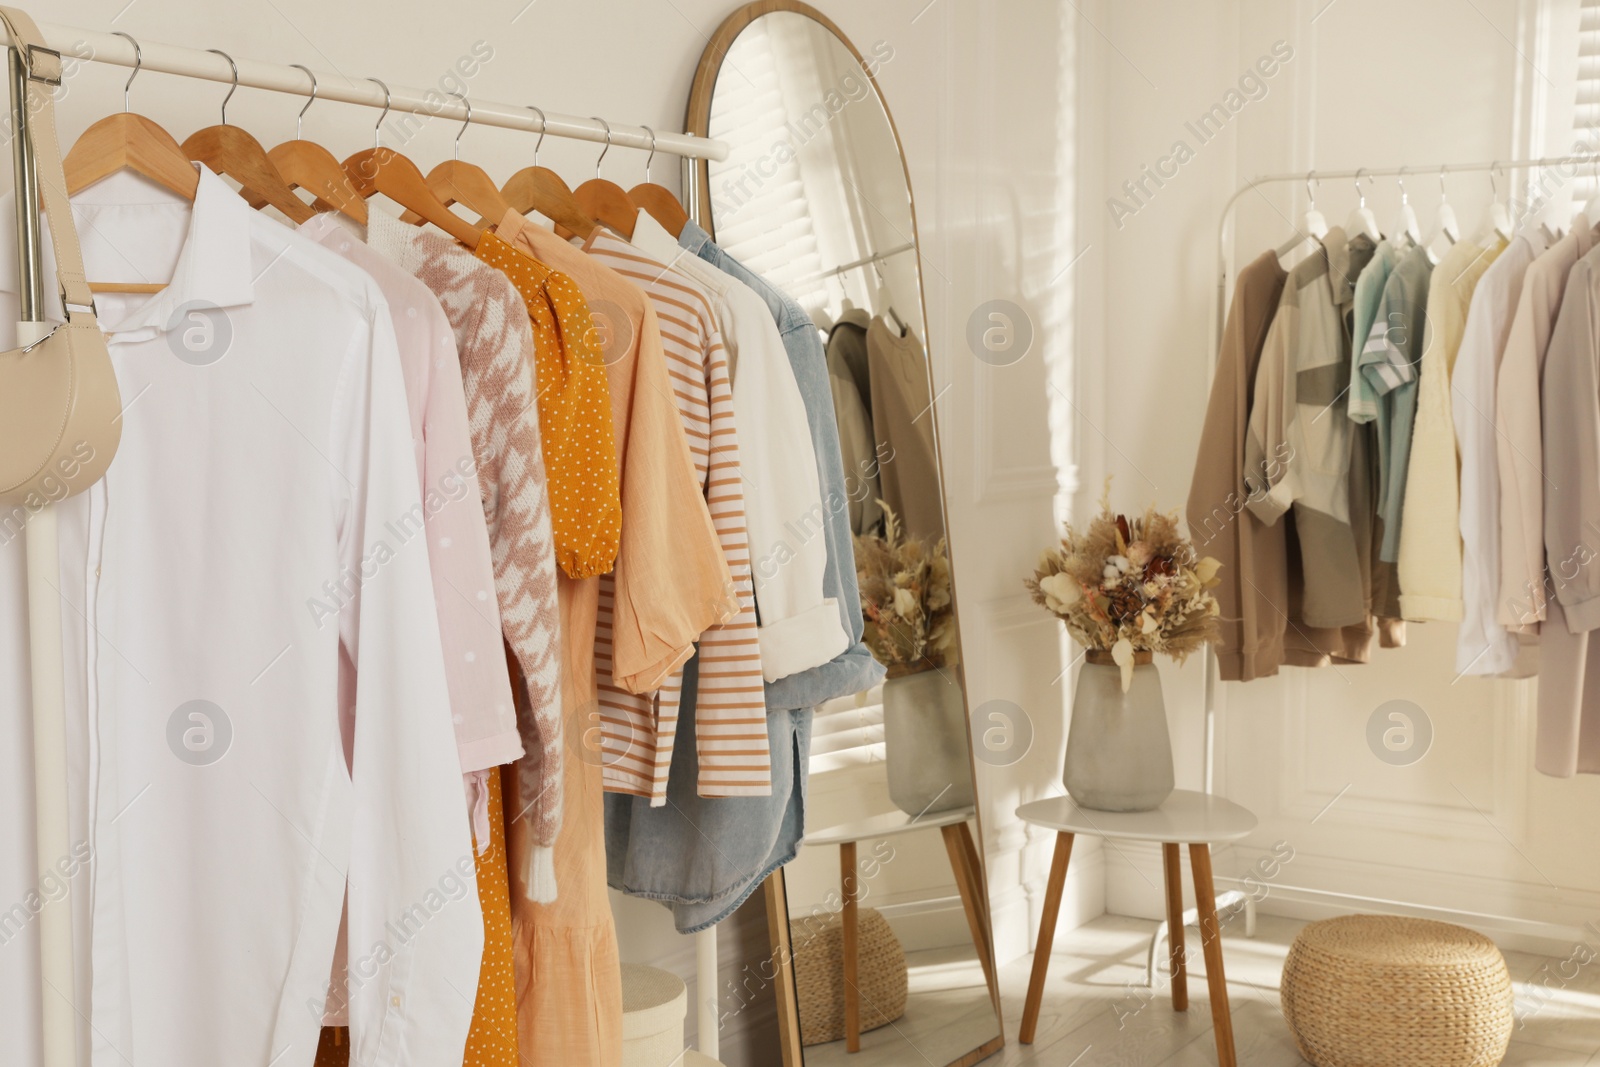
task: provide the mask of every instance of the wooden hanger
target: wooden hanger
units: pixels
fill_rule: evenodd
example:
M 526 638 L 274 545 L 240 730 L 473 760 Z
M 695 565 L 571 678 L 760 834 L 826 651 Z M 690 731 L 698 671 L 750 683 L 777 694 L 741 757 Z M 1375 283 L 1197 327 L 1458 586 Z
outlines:
M 600 166 L 611 145 L 611 130 L 607 121 L 597 116 L 593 119 L 605 126 L 606 143 L 596 163 L 596 176 L 580 185 L 574 193 L 574 198 L 587 215 L 627 238 L 631 238 L 636 221 L 638 208 L 621 187 L 610 181 L 600 177 Z
M 534 164 L 516 172 L 501 189 L 502 196 L 513 210 L 525 215 L 536 211 L 556 224 L 559 230 L 585 238 L 593 232 L 596 223 L 579 204 L 571 190 L 555 172 L 539 165 L 539 150 L 544 138 L 545 116 L 541 108 L 529 107 L 540 115 L 540 136 L 534 151 Z
M 322 145 L 302 139 L 302 117 L 316 99 L 318 89 L 316 77 L 310 69 L 300 64 L 289 64 L 306 72 L 311 80 L 310 98 L 297 116 L 295 139 L 278 145 L 268 152 L 268 157 L 291 189 L 305 189 L 315 195 L 314 207 L 319 210 L 335 210 L 362 224 L 368 221 L 367 203 L 356 191 L 337 158 Z M 251 201 L 258 209 L 266 200 Z
M 651 136 L 651 148 L 646 163 L 645 182 L 635 186 L 627 193 L 630 199 L 659 223 L 674 237 L 680 237 L 689 218 L 677 197 L 666 188 L 650 181 L 650 169 L 656 149 L 656 136 L 653 128 L 645 127 Z
M 199 173 L 173 137 L 152 120 L 130 112 L 130 87 L 142 66 L 142 49 L 131 36 L 121 31 L 115 31 L 135 45 L 135 67 L 124 88 L 124 112 L 105 117 L 92 124 L 76 141 L 63 161 L 69 196 L 122 169 L 129 169 L 190 200 L 195 199 Z
M 198 171 L 172 136 L 152 120 L 130 112 L 129 90 L 142 65 L 142 50 L 133 36 L 121 31 L 113 31 L 128 39 L 135 47 L 135 67 L 124 88 L 124 112 L 105 117 L 92 124 L 76 141 L 63 161 L 68 195 L 74 194 L 122 169 L 132 170 L 192 202 L 198 186 Z M 90 282 L 91 292 L 153 293 L 165 288 L 166 283 L 114 283 Z
M 218 49 L 207 49 L 228 59 L 233 72 L 232 86 L 222 105 L 221 123 L 199 130 L 184 141 L 182 147 L 188 157 L 238 181 L 247 200 L 253 197 L 270 204 L 296 223 L 307 221 L 316 212 L 292 192 L 262 146 L 248 131 L 227 124 L 225 107 L 238 85 L 237 66 L 228 54 Z
M 489 176 L 481 167 L 462 161 L 459 157 L 459 142 L 471 120 L 471 103 L 462 93 L 449 93 L 461 99 L 467 111 L 467 117 L 455 139 L 452 159 L 439 164 L 427 175 L 427 185 L 446 207 L 460 204 L 475 211 L 483 221 L 479 226 L 497 224 L 512 208 Z M 415 224 L 423 221 L 416 213 L 408 211 L 401 219 Z
M 432 191 L 419 169 L 401 153 L 378 145 L 378 132 L 389 110 L 389 89 L 380 79 L 370 78 L 384 89 L 385 107 L 374 129 L 374 147 L 354 154 L 344 161 L 343 168 L 358 194 L 365 199 L 380 192 L 471 248 L 475 248 L 484 231 L 449 210 Z

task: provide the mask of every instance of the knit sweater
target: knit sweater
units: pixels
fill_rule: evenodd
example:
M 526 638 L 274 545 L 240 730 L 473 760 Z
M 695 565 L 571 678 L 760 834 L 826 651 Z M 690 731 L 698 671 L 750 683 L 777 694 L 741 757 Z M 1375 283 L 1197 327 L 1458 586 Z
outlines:
M 455 331 L 486 521 L 488 525 L 503 632 L 518 664 L 526 689 L 526 715 L 518 714 L 526 755 L 518 764 L 518 794 L 506 802 L 512 817 L 531 820 L 536 846 L 528 861 L 527 884 L 537 901 L 555 900 L 556 888 L 552 849 L 561 825 L 563 739 L 560 701 L 559 622 L 554 544 L 538 418 L 527 417 L 536 405 L 534 340 L 527 308 L 509 279 L 448 238 L 414 228 L 374 211 L 369 222 L 369 245 L 407 269 L 435 293 Z

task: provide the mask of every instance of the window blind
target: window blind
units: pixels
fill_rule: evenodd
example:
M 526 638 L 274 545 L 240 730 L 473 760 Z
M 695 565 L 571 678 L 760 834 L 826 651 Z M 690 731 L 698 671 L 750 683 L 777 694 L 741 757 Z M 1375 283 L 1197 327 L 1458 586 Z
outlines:
M 1573 115 L 1574 141 L 1590 144 L 1600 151 L 1600 0 L 1580 0 L 1579 30 L 1577 43 L 1578 57 Z M 1573 203 L 1586 203 L 1594 199 L 1600 191 L 1594 167 L 1580 167 L 1573 183 Z

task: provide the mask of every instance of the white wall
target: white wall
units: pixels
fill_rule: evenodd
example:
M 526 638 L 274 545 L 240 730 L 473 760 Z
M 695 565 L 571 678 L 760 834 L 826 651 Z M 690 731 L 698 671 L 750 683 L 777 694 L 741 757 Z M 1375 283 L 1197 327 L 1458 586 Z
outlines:
M 1105 343 L 1084 351 L 1080 371 L 1097 395 L 1103 435 L 1081 435 L 1085 507 L 1103 471 L 1116 474 L 1116 502 L 1182 507 L 1194 461 L 1214 327 L 1216 226 L 1224 203 L 1241 181 L 1264 172 L 1470 162 L 1566 150 L 1571 139 L 1561 126 L 1577 41 L 1558 28 L 1572 6 L 1512 0 L 1380 2 L 1376 0 L 1209 0 L 1199 3 L 1139 1 L 1083 7 L 1102 32 L 1091 39 L 1103 130 L 1098 188 L 1099 214 L 1084 221 L 1105 281 L 1105 299 L 1085 314 L 1102 316 Z M 1258 812 L 1261 830 L 1217 864 L 1219 875 L 1242 875 L 1280 840 L 1296 855 L 1273 879 L 1266 908 L 1298 914 L 1359 910 L 1360 904 L 1293 893 L 1289 885 L 1417 902 L 1517 918 L 1525 923 L 1479 922 L 1499 935 L 1566 936 L 1600 906 L 1600 858 L 1594 850 L 1600 782 L 1541 778 L 1530 765 L 1532 684 L 1454 678 L 1454 624 L 1412 625 L 1406 650 L 1381 652 L 1369 667 L 1287 672 L 1278 679 L 1220 686 L 1219 790 Z M 1103 201 L 1186 134 L 1183 123 L 1207 108 L 1279 39 L 1295 50 L 1262 99 L 1252 103 L 1118 229 Z M 1433 723 L 1434 749 L 1412 767 L 1391 767 L 1372 757 L 1363 734 L 1376 706 L 1395 697 L 1414 701 Z M 1284 241 L 1306 204 L 1303 184 L 1245 196 L 1237 212 L 1238 263 Z M 1192 667 L 1163 670 L 1181 785 L 1196 786 L 1200 765 L 1201 677 Z M 1106 891 L 1110 910 L 1158 916 L 1159 853 L 1127 848 L 1110 857 Z M 1469 233 L 1479 230 L 1490 191 L 1482 174 L 1448 178 L 1449 197 Z M 1436 168 L 1407 180 L 1413 204 L 1428 228 L 1440 194 Z M 1356 205 L 1353 188 L 1343 181 L 1320 186 L 1319 206 L 1335 225 Z M 1383 227 L 1398 215 L 1398 185 L 1383 178 L 1368 197 Z
M 860 45 L 888 40 L 896 55 L 877 75 L 905 142 L 920 225 L 930 345 L 941 428 L 971 701 L 1014 701 L 1034 736 L 979 768 L 999 953 L 1006 960 L 1026 951 L 1038 905 L 1038 868 L 1049 842 L 1031 838 L 1009 817 L 1017 802 L 1057 790 L 1064 739 L 1062 653 L 1058 624 L 1029 604 L 1019 583 L 1051 536 L 1055 496 L 1072 490 L 1074 310 L 1084 291 L 1098 292 L 1103 261 L 1072 262 L 1083 244 L 1074 232 L 1080 79 L 1074 64 L 1084 41 L 1097 39 L 1066 6 L 1038 0 L 991 4 L 968 0 L 884 0 L 868 5 L 825 0 L 818 5 Z M 121 29 L 143 39 L 223 49 L 240 56 L 416 85 L 437 84 L 479 39 L 492 43 L 495 53 L 470 84 L 471 96 L 680 130 L 690 79 L 707 36 L 736 5 L 730 0 L 557 0 L 439 4 L 409 0 L 283 1 L 262 5 L 172 0 L 53 0 L 30 6 L 39 19 L 100 30 Z M 133 84 L 133 106 L 178 136 L 214 122 L 225 88 L 146 72 Z M 1021 304 L 1030 316 L 1034 342 L 1022 361 L 1002 369 L 974 359 L 965 339 L 969 316 L 993 298 Z M 655 905 L 625 900 L 617 907 L 625 959 L 660 960 L 687 974 L 692 957 Z M 121 106 L 122 69 L 85 63 L 72 77 L 58 116 L 66 145 L 93 120 Z M 342 155 L 370 144 L 374 111 L 322 101 L 306 116 L 305 135 Z M 270 146 L 293 135 L 298 99 L 245 89 L 234 96 L 228 116 Z M 531 160 L 532 135 L 478 128 L 462 138 L 462 154 L 501 180 Z M 1098 855 L 1081 850 L 1068 907 L 1073 923 L 1100 911 Z M 595 146 L 550 139 L 541 158 L 576 184 L 592 174 Z M 449 154 L 456 123 L 432 121 L 405 149 L 424 169 Z M 643 177 L 643 153 L 614 149 L 604 173 L 627 187 Z M 654 177 L 676 185 L 676 167 L 658 157 Z

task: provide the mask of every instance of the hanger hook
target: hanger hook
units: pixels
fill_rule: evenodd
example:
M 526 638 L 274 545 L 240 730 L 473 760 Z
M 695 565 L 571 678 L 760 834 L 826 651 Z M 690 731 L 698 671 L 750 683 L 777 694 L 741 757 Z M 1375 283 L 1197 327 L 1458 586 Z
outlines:
M 302 139 L 302 123 L 303 117 L 317 98 L 318 90 L 318 82 L 313 72 L 307 67 L 301 64 L 295 63 L 288 65 L 306 72 L 311 81 L 311 87 L 310 96 L 307 103 L 297 114 L 296 139 Z
M 1498 200 L 1498 183 L 1496 175 L 1499 165 L 1498 159 L 1491 162 L 1488 173 L 1489 180 L 1491 184 L 1491 200 Z
M 650 135 L 650 146 L 645 168 L 645 179 L 646 183 L 651 183 L 651 164 L 656 153 L 657 136 L 653 128 L 646 126 L 641 127 L 646 130 Z
M 222 50 L 213 48 L 206 51 L 223 56 L 229 63 L 232 74 L 232 81 L 229 92 L 221 103 L 221 125 L 227 125 L 226 108 L 229 101 L 236 90 L 239 82 L 237 65 L 230 55 Z
M 376 77 L 369 77 L 365 79 L 378 84 L 384 91 L 384 108 L 374 127 L 374 149 L 381 147 L 379 136 L 382 124 L 390 110 L 391 96 L 386 83 Z
M 600 179 L 601 167 L 601 163 L 608 152 L 612 142 L 611 128 L 608 121 L 598 116 L 591 116 L 593 120 L 601 123 L 605 130 L 605 146 L 597 160 L 595 168 L 595 175 L 596 179 Z
M 126 38 L 133 46 L 135 50 L 135 62 L 133 70 L 124 86 L 124 113 L 130 112 L 130 89 L 133 82 L 142 67 L 142 50 L 136 39 L 124 31 L 113 31 L 114 34 Z
M 1306 178 L 1306 186 L 1311 209 L 1315 209 L 1315 189 L 1317 182 L 1314 171 L 1308 171 Z
M 1358 209 L 1364 209 L 1366 205 L 1366 198 L 1361 186 L 1361 178 L 1367 168 L 1363 167 L 1357 169 L 1353 180 L 1358 196 Z
M 1396 176 L 1401 195 L 1402 206 L 1408 205 L 1409 199 L 1404 182 L 1406 167 L 1400 167 L 1397 172 Z
M 1447 165 L 1441 165 L 1439 176 L 1441 204 L 1446 203 L 1448 198 L 1447 190 L 1445 182 L 1445 176 L 1447 172 Z
M 459 141 L 471 122 L 472 110 L 470 101 L 463 93 L 452 91 L 448 94 L 460 98 L 466 110 L 466 116 L 460 129 L 456 135 L 453 144 L 453 158 L 459 161 Z
M 534 149 L 534 166 L 539 167 L 539 155 L 546 132 L 547 119 L 543 109 L 529 104 L 528 109 L 537 113 L 540 121 L 539 136 Z

